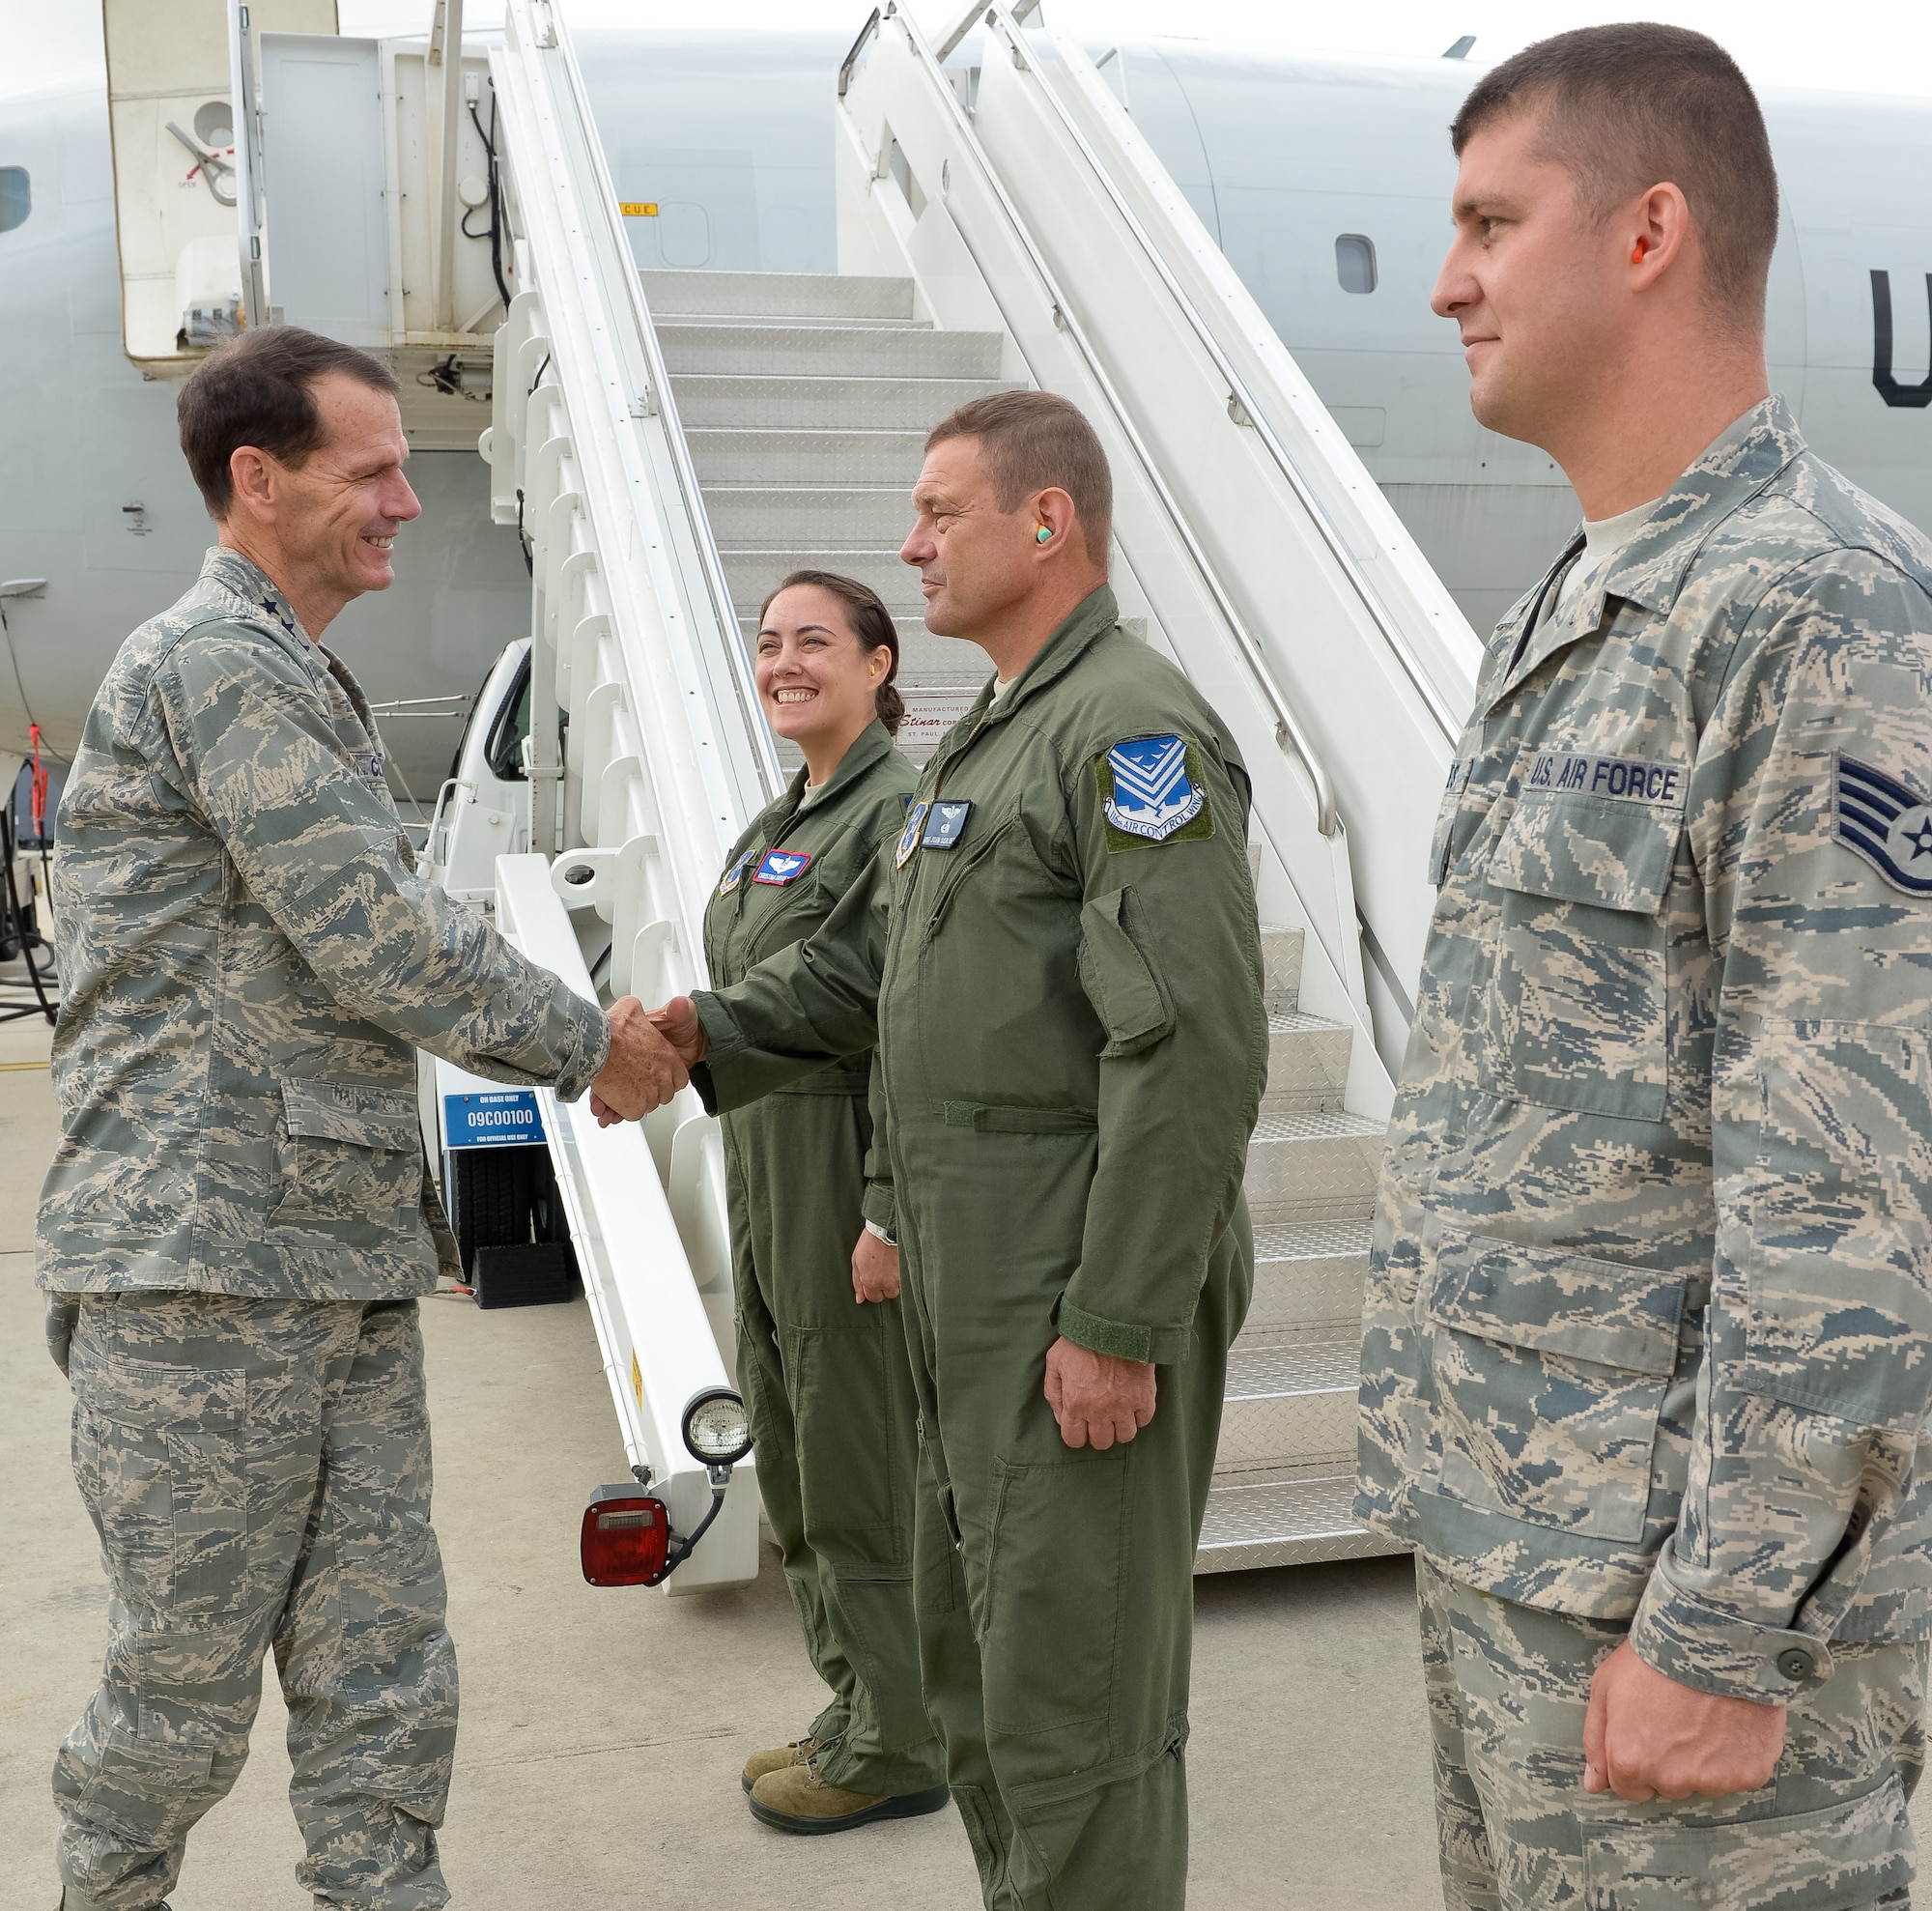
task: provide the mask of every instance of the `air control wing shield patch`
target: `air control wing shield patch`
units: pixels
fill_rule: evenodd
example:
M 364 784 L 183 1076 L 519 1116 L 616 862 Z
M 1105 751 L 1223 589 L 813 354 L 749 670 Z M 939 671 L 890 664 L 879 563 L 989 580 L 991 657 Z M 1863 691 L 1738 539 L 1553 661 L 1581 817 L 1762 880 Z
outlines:
M 1110 852 L 1174 841 L 1212 837 L 1212 817 L 1199 774 L 1193 745 L 1181 736 L 1167 734 L 1122 739 L 1096 761 L 1095 770 Z
M 1833 761 L 1833 832 L 1837 840 L 1872 866 L 1889 885 L 1915 898 L 1932 897 L 1932 800 L 1885 773 L 1840 754 Z
M 719 891 L 720 897 L 730 894 L 738 888 L 746 870 L 760 853 L 754 848 L 747 851 L 728 868 L 721 881 Z

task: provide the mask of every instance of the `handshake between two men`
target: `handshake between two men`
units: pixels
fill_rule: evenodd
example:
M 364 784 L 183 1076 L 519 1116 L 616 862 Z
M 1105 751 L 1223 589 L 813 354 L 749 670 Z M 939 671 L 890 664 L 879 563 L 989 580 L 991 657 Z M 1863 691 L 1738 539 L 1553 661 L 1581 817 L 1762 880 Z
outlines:
M 689 1083 L 691 1070 L 705 1059 L 708 1042 L 694 1001 L 679 995 L 656 1011 L 646 1011 L 637 997 L 625 996 L 609 1011 L 611 1041 L 607 1063 L 590 1087 L 589 1104 L 601 1127 L 639 1118 L 668 1102 Z M 1152 1363 L 1110 1357 L 1058 1339 L 1048 1354 L 1045 1393 L 1067 1445 L 1102 1448 L 1130 1440 L 1152 1417 L 1157 1390 Z M 892 1272 L 875 1291 L 860 1293 L 860 1299 L 893 1298 L 898 1293 L 895 1248 Z
M 690 1069 L 704 1058 L 705 1041 L 694 1003 L 687 997 L 676 997 L 663 1009 L 648 1013 L 637 997 L 619 998 L 609 1012 L 611 1044 L 605 1067 L 591 1083 L 590 1107 L 602 1127 L 640 1118 L 670 1101 L 688 1084 Z

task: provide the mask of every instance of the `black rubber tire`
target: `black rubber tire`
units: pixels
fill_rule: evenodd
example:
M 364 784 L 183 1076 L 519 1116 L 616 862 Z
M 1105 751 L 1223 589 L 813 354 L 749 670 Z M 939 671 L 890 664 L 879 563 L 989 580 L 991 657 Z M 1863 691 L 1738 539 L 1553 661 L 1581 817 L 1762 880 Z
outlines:
M 467 1276 L 473 1274 L 475 1253 L 478 1247 L 526 1244 L 532 1241 L 532 1215 L 536 1163 L 541 1162 L 546 1183 L 550 1179 L 548 1150 L 528 1147 L 460 1149 L 448 1155 L 449 1218 Z

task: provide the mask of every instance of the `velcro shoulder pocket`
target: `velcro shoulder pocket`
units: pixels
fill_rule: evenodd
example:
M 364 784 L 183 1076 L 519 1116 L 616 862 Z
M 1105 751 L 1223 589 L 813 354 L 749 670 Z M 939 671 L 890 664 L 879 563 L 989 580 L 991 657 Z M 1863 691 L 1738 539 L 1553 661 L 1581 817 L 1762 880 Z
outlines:
M 281 1084 L 288 1134 L 338 1141 L 369 1149 L 416 1150 L 420 1145 L 414 1098 L 405 1094 L 353 1085 L 289 1078 Z
M 1102 1060 L 1130 1056 L 1154 1045 L 1172 1032 L 1176 1020 L 1174 1005 L 1133 885 L 1088 900 L 1081 911 L 1082 938 L 1077 957 L 1081 984 L 1110 1040 L 1100 1052 Z

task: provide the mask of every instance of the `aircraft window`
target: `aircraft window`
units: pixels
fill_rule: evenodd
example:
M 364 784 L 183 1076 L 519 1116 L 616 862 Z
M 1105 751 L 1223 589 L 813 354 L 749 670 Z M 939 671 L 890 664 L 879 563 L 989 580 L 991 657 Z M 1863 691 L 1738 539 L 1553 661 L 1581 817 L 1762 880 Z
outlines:
M 31 195 L 29 175 L 26 169 L 18 167 L 0 167 L 0 233 L 11 230 L 26 221 L 31 208 Z
M 1336 265 L 1339 283 L 1344 291 L 1350 294 L 1369 294 L 1377 290 L 1378 270 L 1375 244 L 1371 238 L 1358 234 L 1342 234 L 1335 241 Z
M 527 657 L 521 666 L 515 688 L 515 699 L 508 707 L 499 712 L 495 727 L 486 744 L 486 756 L 493 775 L 500 782 L 526 781 L 522 761 L 522 747 L 530 730 L 530 678 Z

